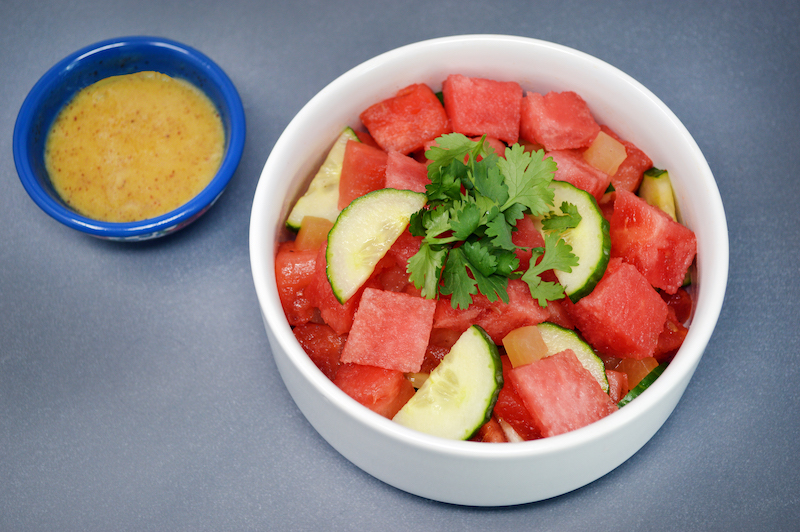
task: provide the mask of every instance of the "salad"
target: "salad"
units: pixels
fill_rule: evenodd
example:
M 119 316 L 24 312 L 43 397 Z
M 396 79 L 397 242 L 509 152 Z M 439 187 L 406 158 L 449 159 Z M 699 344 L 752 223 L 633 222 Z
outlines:
M 551 436 L 583 427 L 625 406 L 659 376 L 684 341 L 692 308 L 690 271 L 696 256 L 696 235 L 679 222 L 668 171 L 656 168 L 645 153 L 594 118 L 587 103 L 575 92 L 526 93 L 518 83 L 455 75 L 446 77 L 438 94 L 425 84 L 413 84 L 362 111 L 359 123 L 345 127 L 286 221 L 296 238 L 280 243 L 276 258 L 276 276 L 282 307 L 297 339 L 317 367 L 343 391 L 369 409 L 413 429 L 446 438 L 493 442 L 515 442 Z

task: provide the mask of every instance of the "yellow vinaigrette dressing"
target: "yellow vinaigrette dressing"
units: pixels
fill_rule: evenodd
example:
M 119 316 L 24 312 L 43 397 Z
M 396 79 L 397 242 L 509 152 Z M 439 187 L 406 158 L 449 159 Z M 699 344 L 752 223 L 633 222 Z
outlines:
M 224 131 L 218 111 L 205 94 L 188 82 L 155 72 L 140 72 L 133 74 L 109 77 L 81 90 L 59 113 L 47 137 L 45 148 L 45 164 L 55 190 L 67 204 L 89 218 L 113 222 L 128 222 L 156 217 L 178 208 L 200 192 L 213 178 L 221 163 L 224 149 Z

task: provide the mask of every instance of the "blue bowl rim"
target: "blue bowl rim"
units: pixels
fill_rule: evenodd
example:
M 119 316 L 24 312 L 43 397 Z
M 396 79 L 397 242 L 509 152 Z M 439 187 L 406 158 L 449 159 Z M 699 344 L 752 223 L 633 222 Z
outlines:
M 245 115 L 241 99 L 237 90 L 225 72 L 205 54 L 191 47 L 170 39 L 147 36 L 130 36 L 100 41 L 77 50 L 54 65 L 38 80 L 26 97 L 17 116 L 13 137 L 13 155 L 20 180 L 29 195 L 39 207 L 56 220 L 69 227 L 101 238 L 131 240 L 163 235 L 189 224 L 203 213 L 223 193 L 239 163 L 243 151 L 246 133 Z M 227 150 L 217 173 L 202 191 L 186 203 L 174 210 L 157 217 L 139 221 L 122 223 L 98 221 L 81 215 L 69 209 L 43 189 L 29 164 L 30 156 L 27 139 L 31 133 L 32 122 L 42 101 L 58 82 L 60 75 L 88 57 L 113 49 L 126 48 L 144 49 L 155 46 L 180 58 L 205 74 L 219 91 L 228 108 L 230 119 Z

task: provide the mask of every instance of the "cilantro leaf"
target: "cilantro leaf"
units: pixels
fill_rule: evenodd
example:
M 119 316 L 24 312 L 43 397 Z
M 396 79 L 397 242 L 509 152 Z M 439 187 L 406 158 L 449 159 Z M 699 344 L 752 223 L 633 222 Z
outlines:
M 504 210 L 514 203 L 520 203 L 526 206 L 535 217 L 548 212 L 553 203 L 554 192 L 548 186 L 556 169 L 556 165 L 551 157 L 543 161 L 544 153 L 541 149 L 533 155 L 524 151 L 522 146 L 516 144 L 506 150 L 506 158 L 498 160 L 497 164 L 504 176 L 509 190 L 509 198 L 501 209 Z
M 560 215 L 553 212 L 545 216 L 542 220 L 542 228 L 548 231 L 563 231 L 577 227 L 582 218 L 575 205 L 567 202 L 562 202 L 560 209 L 562 213 Z
M 435 298 L 440 290 L 438 286 L 441 273 L 447 254 L 447 249 L 434 249 L 430 245 L 423 241 L 419 251 L 409 259 L 407 269 L 410 281 L 414 283 L 416 287 L 421 289 L 422 296 L 428 298 Z
M 556 167 L 551 157 L 544 161 L 544 152 L 528 153 L 518 143 L 506 149 L 502 159 L 485 140 L 485 136 L 476 142 L 457 132 L 436 138 L 436 145 L 427 150 L 429 183 L 426 187 L 427 207 L 411 217 L 410 228 L 412 235 L 424 237 L 419 252 L 408 261 L 409 278 L 425 297 L 450 296 L 453 308 L 467 308 L 473 301 L 473 296 L 480 293 L 491 301 L 501 300 L 508 303 L 508 280 L 521 278 L 527 282 L 533 295 L 544 307 L 549 301 L 563 297 L 563 288 L 557 283 L 542 281 L 540 274 L 552 268 L 567 271 L 577 264 L 577 259 L 559 235 L 580 223 L 580 218 L 574 206 L 564 203 L 560 214 L 552 214 L 554 193 L 549 187 Z M 525 272 L 521 272 L 512 236 L 517 224 L 527 213 L 539 217 L 551 212 L 542 222 L 546 230 L 544 247 L 533 250 L 532 266 Z
M 528 271 L 523 274 L 522 278 L 528 285 L 532 296 L 539 301 L 540 306 L 547 307 L 547 301 L 557 300 L 565 296 L 562 286 L 554 283 L 543 281 L 540 276 L 543 272 L 553 269 L 571 273 L 573 267 L 578 265 L 578 259 L 572 252 L 572 247 L 563 240 L 558 232 L 549 232 L 544 234 L 545 248 L 534 248 Z M 541 257 L 541 261 L 537 260 Z

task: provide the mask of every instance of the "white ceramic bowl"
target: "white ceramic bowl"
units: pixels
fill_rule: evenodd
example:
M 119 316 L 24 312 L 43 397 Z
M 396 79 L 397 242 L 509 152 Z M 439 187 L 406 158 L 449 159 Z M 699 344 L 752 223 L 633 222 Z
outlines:
M 276 144 L 264 168 L 255 195 L 251 217 L 250 240 L 252 273 L 272 352 L 287 389 L 309 422 L 333 447 L 361 469 L 399 489 L 434 500 L 465 505 L 494 506 L 532 502 L 563 494 L 592 482 L 623 463 L 651 438 L 672 412 L 694 372 L 716 324 L 723 301 L 728 276 L 728 240 L 726 220 L 718 190 L 707 162 L 690 134 L 672 112 L 646 88 L 617 69 L 589 55 L 558 45 L 527 38 L 489 35 L 467 35 L 424 41 L 387 52 L 348 71 L 316 95 L 293 119 Z M 698 244 L 695 310 L 685 343 L 663 374 L 645 393 L 619 411 L 587 427 L 555 437 L 516 444 L 491 444 L 445 440 L 412 431 L 369 411 L 344 394 L 316 368 L 295 339 L 280 307 L 274 272 L 276 244 L 285 237 L 284 223 L 289 207 L 301 193 L 344 125 L 359 125 L 358 114 L 369 105 L 390 96 L 411 83 L 426 82 L 436 91 L 449 73 L 520 82 L 524 89 L 540 92 L 574 90 L 587 101 L 598 122 L 606 124 L 645 151 L 657 166 L 669 170 L 684 223 L 696 232 Z

